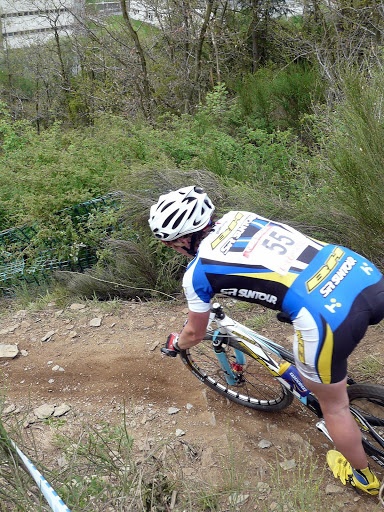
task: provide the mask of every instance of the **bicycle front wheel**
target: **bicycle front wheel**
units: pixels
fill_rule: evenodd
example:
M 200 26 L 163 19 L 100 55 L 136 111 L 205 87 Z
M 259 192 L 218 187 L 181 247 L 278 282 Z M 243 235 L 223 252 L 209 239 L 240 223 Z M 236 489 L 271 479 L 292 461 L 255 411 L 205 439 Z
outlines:
M 236 354 L 232 347 L 226 346 L 224 353 L 229 365 L 234 369 L 235 383 L 228 384 L 225 371 L 220 363 L 213 349 L 211 340 L 204 340 L 196 346 L 181 352 L 181 358 L 188 368 L 199 380 L 212 389 L 235 403 L 257 410 L 268 411 L 281 411 L 290 405 L 294 396 L 274 377 L 268 369 L 249 356 L 245 354 L 245 364 L 236 364 Z
M 369 424 L 372 430 L 360 425 L 360 429 L 362 433 L 362 440 L 365 451 L 375 462 L 384 468 L 384 387 L 379 385 L 367 384 L 354 384 L 348 387 L 348 393 L 351 405 Z

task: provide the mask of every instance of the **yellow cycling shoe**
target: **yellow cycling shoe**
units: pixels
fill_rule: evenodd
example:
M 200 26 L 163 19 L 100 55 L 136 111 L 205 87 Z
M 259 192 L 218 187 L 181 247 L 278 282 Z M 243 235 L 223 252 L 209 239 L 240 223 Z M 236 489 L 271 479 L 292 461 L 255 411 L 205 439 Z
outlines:
M 379 481 L 375 475 L 370 469 L 369 467 L 359 470 L 354 469 L 344 456 L 339 452 L 335 450 L 330 450 L 327 454 L 327 462 L 335 477 L 340 479 L 345 486 L 348 482 L 357 489 L 359 489 L 371 495 L 377 495 L 379 491 L 380 487 Z

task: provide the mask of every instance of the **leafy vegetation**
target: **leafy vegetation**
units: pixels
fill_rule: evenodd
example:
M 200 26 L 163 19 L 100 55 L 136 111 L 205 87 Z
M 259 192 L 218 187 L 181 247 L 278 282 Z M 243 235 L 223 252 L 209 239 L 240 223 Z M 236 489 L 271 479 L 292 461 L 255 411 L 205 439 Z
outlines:
M 85 275 L 62 275 L 69 287 L 88 296 L 151 296 L 154 290 L 171 295 L 176 290 L 185 263 L 149 241 L 145 212 L 162 191 L 191 182 L 206 185 L 220 212 L 239 207 L 288 222 L 323 240 L 343 243 L 365 254 L 383 269 L 383 181 L 382 72 L 380 46 L 382 27 L 374 5 L 356 5 L 348 20 L 356 16 L 360 24 L 334 22 L 346 6 L 310 4 L 302 16 L 287 16 L 286 7 L 279 2 L 258 10 L 252 2 L 243 2 L 238 13 L 215 2 L 208 3 L 200 21 L 178 5 L 161 17 L 155 5 L 148 4 L 155 26 L 129 19 L 122 3 L 122 16 L 85 18 L 79 21 L 82 30 L 32 47 L 7 52 L 2 58 L 0 79 L 3 89 L 0 113 L 0 229 L 38 222 L 43 225 L 34 244 L 38 247 L 24 249 L 24 258 L 60 245 L 63 257 L 77 257 L 82 244 L 97 250 L 100 264 Z M 70 206 L 117 190 L 122 195 L 124 208 L 115 212 L 92 214 L 84 225 L 61 219 L 55 214 Z M 376 21 L 376 36 L 366 29 L 370 14 Z M 189 2 L 190 13 L 198 6 Z
M 248 111 L 244 106 L 242 93 L 233 97 L 222 83 L 209 93 L 194 115 L 166 116 L 154 126 L 144 122 L 134 122 L 110 115 L 99 115 L 91 127 L 64 129 L 58 123 L 39 134 L 25 121 L 13 121 L 3 106 L 1 177 L 0 191 L 2 228 L 38 221 L 45 224 L 34 242 L 40 252 L 60 245 L 63 254 L 75 256 L 84 244 L 95 248 L 99 254 L 100 264 L 85 276 L 62 276 L 70 288 L 88 296 L 95 293 L 104 298 L 116 295 L 135 297 L 150 296 L 157 291 L 169 294 L 176 290 L 185 262 L 170 255 L 149 239 L 146 218 L 148 209 L 162 191 L 191 182 L 202 184 L 209 191 L 220 213 L 230 208 L 245 208 L 293 224 L 311 235 L 327 241 L 341 242 L 365 254 L 382 267 L 382 237 L 376 235 L 383 231 L 381 174 L 382 162 L 382 122 L 375 101 L 380 93 L 376 82 L 366 85 L 350 80 L 345 82 L 345 100 L 329 115 L 325 109 L 309 114 L 308 105 L 303 112 L 302 127 L 311 130 L 310 144 L 292 127 L 278 129 L 270 124 L 272 107 L 264 119 L 257 110 Z M 57 215 L 58 210 L 112 191 L 118 191 L 123 203 L 122 210 L 93 213 L 82 226 Z M 262 119 L 269 120 L 264 127 L 256 126 Z M 27 247 L 25 254 L 36 255 Z
M 319 510 L 326 509 L 335 512 L 339 511 L 339 505 L 331 502 L 334 501 L 327 496 L 324 502 L 324 497 L 322 491 L 322 486 L 325 476 L 325 466 L 322 467 L 317 458 L 309 449 L 299 453 L 297 464 L 295 460 L 295 472 L 290 485 L 286 486 L 286 476 L 282 473 L 278 460 L 271 468 L 273 481 L 277 483 L 276 488 L 279 495 L 274 510 L 277 512 L 283 512 L 288 509 L 294 510 L 298 512 L 306 512 L 309 510 Z M 268 511 L 267 506 L 264 511 Z

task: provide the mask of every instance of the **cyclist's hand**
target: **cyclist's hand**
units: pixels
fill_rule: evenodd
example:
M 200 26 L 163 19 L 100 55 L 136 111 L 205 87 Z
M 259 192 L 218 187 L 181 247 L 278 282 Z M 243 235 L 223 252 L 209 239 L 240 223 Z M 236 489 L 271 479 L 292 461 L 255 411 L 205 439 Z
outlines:
M 179 337 L 179 333 L 171 333 L 168 337 L 165 346 L 161 349 L 161 353 L 167 356 L 172 357 L 176 357 L 180 350 L 177 342 Z

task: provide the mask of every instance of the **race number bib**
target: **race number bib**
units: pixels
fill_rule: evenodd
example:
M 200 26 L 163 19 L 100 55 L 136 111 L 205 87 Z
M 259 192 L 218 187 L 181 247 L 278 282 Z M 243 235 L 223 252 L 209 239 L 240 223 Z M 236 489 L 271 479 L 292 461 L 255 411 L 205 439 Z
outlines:
M 243 256 L 250 265 L 261 265 L 273 271 L 283 275 L 287 274 L 292 265 L 307 246 L 308 242 L 305 236 L 296 231 L 291 232 L 279 226 L 271 225 L 268 224 L 256 233 L 249 242 L 243 252 Z

